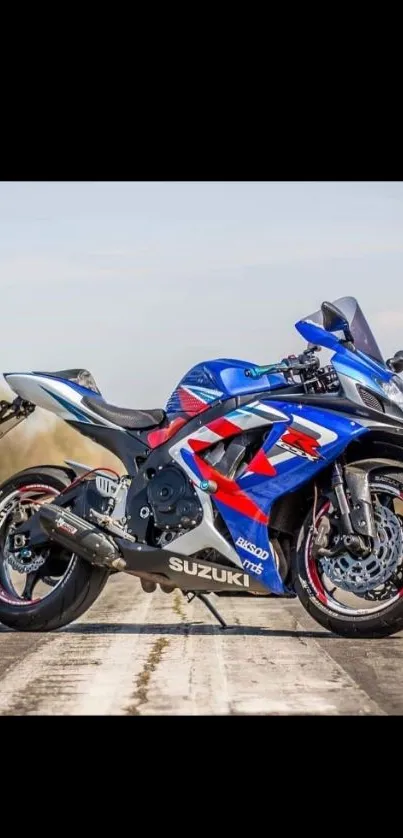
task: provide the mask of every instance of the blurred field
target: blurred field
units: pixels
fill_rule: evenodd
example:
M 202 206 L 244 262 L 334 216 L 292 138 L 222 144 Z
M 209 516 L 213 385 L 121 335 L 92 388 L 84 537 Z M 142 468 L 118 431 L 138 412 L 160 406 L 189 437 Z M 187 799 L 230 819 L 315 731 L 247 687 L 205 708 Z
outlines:
M 38 465 L 61 465 L 66 458 L 82 462 L 94 467 L 99 466 L 114 468 L 120 474 L 124 472 L 123 464 L 113 455 L 98 445 L 86 439 L 64 422 L 38 408 L 29 418 L 13 429 L 4 437 L 0 439 L 0 483 L 22 469 Z M 8 389 L 0 388 L 0 399 L 12 400 L 13 396 Z

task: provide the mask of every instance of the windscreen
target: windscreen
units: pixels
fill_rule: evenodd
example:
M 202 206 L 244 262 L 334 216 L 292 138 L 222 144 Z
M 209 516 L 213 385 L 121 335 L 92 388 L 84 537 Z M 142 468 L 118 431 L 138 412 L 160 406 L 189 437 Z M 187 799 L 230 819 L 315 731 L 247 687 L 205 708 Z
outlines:
M 365 317 L 356 299 L 352 297 L 343 297 L 331 302 L 343 313 L 349 324 L 350 330 L 353 336 L 356 349 L 366 354 L 378 362 L 384 364 L 384 359 L 373 334 Z M 302 319 L 305 321 L 310 321 L 320 325 L 323 329 L 323 315 L 321 309 Z

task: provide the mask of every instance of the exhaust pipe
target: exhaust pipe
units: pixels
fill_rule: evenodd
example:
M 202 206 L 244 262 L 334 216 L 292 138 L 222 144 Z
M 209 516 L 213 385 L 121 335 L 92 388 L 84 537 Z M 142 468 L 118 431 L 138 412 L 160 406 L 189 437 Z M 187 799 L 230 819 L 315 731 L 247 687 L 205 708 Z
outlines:
M 242 568 L 186 556 L 164 548 L 133 542 L 118 536 L 113 538 L 92 524 L 63 508 L 53 503 L 42 505 L 36 514 L 40 525 L 50 540 L 55 541 L 70 551 L 92 563 L 118 571 L 123 571 L 151 583 L 159 583 L 165 594 L 177 588 L 184 591 L 212 592 L 225 590 L 236 591 L 240 590 L 267 594 L 266 587 Z M 150 593 L 154 586 L 150 584 L 146 586 Z
M 154 591 L 158 582 L 165 592 L 171 592 L 178 586 L 169 580 L 165 574 L 148 572 L 137 567 L 131 568 L 130 563 L 123 558 L 116 543 L 98 528 L 71 512 L 53 504 L 43 504 L 37 514 L 40 525 L 49 538 L 89 562 L 95 564 L 115 570 L 122 571 L 138 577 L 142 580 L 143 590 L 150 593 Z M 151 553 L 156 552 L 151 549 Z
M 106 534 L 76 515 L 54 504 L 43 504 L 38 512 L 39 523 L 50 539 L 55 541 L 67 549 L 92 563 L 118 570 L 125 570 L 126 564 L 120 553 L 116 544 Z

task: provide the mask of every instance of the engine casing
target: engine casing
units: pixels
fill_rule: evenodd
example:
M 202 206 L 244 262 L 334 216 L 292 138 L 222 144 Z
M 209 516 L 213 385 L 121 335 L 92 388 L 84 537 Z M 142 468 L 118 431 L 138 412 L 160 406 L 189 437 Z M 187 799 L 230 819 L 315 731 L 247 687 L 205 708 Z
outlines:
M 184 472 L 178 467 L 174 465 L 169 465 L 156 473 L 149 483 L 147 489 L 147 499 L 152 512 L 154 525 L 162 530 L 171 529 L 175 530 L 192 528 L 201 522 L 203 515 L 202 507 L 194 487 Z

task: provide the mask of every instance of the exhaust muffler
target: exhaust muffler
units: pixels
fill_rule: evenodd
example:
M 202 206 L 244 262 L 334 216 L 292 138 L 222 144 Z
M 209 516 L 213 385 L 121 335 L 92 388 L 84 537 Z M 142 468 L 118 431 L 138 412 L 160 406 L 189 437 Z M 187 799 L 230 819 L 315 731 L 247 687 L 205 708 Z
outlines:
M 126 570 L 126 563 L 113 540 L 93 525 L 72 513 L 54 504 L 43 504 L 38 512 L 38 516 L 41 527 L 51 540 L 55 541 L 67 549 L 92 563 L 118 570 Z
M 138 565 L 138 559 L 147 562 L 147 555 L 156 553 L 152 548 L 142 547 L 137 548 L 140 554 L 124 558 L 114 540 L 95 526 L 82 518 L 52 503 L 53 504 L 43 504 L 37 513 L 40 525 L 49 538 L 89 562 L 118 571 L 122 571 L 138 577 L 144 582 L 143 589 L 147 592 L 152 592 L 158 583 L 165 586 L 165 592 L 175 590 L 176 584 L 170 581 L 164 573 L 158 573 L 149 572 Z

